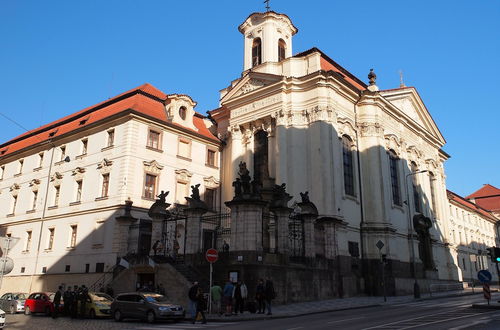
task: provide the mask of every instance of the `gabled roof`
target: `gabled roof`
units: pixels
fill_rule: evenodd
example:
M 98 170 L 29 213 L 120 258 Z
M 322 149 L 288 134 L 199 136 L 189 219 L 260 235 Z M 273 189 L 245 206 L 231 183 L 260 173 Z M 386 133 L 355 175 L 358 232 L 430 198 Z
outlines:
M 500 210 L 500 189 L 497 188 L 489 184 L 485 184 L 481 188 L 465 198 L 470 199 L 474 199 L 475 203 L 488 210 L 492 211 L 496 211 Z
M 244 94 L 249 93 L 256 89 L 268 86 L 282 80 L 283 76 L 266 73 L 257 72 L 249 71 L 241 78 L 239 80 L 220 100 L 221 105 L 228 100 L 232 99 Z M 252 86 L 255 81 L 258 85 Z
M 461 205 L 462 206 L 482 215 L 482 216 L 486 217 L 491 220 L 497 221 L 499 220 L 488 211 L 484 209 L 480 206 L 467 200 L 455 193 L 447 189 L 447 193 L 448 199 L 453 201 Z
M 198 131 L 171 122 L 167 122 L 167 116 L 164 105 L 168 98 L 168 95 L 151 85 L 146 83 L 138 87 L 134 88 L 108 100 L 89 107 L 38 128 L 25 133 L 7 142 L 0 145 L 0 158 L 33 145 L 46 142 L 60 136 L 105 119 L 127 110 L 133 111 L 187 131 L 188 132 L 215 141 L 219 141 L 208 129 L 203 120 L 205 117 L 197 112 L 193 118 L 193 123 Z

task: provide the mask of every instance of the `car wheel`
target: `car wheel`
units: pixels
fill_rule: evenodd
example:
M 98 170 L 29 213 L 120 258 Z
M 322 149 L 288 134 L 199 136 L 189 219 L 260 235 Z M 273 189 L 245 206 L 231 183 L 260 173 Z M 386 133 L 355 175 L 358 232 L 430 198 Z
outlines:
M 150 323 L 154 323 L 155 321 L 155 315 L 153 311 L 151 309 L 149 312 L 148 310 L 147 317 L 147 322 Z
M 26 306 L 25 309 L 24 314 L 26 315 L 30 315 L 31 313 L 30 307 L 28 306 Z
M 90 309 L 89 313 L 89 317 L 92 319 L 95 319 L 96 318 L 96 314 L 94 309 Z
M 10 308 L 10 314 L 16 314 L 17 310 L 15 306 L 11 305 Z
M 119 322 L 122 321 L 123 317 L 120 311 L 121 310 L 115 310 L 113 316 L 115 321 Z
M 46 316 L 50 316 L 51 314 L 51 312 L 50 307 L 46 307 L 45 310 L 45 314 Z

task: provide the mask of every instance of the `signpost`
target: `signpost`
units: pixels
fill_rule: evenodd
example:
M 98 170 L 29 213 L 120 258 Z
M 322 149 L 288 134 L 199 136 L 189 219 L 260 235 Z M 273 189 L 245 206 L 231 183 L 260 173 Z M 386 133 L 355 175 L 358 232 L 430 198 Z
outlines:
M 218 259 L 218 252 L 215 248 L 211 248 L 207 250 L 205 255 L 206 259 L 210 264 L 210 276 L 209 295 L 209 313 L 210 315 L 212 311 L 211 306 L 212 306 L 211 301 L 211 291 L 213 284 L 213 263 L 215 263 Z
M 376 246 L 379 250 L 380 259 L 382 270 L 382 283 L 384 298 L 384 302 L 388 301 L 387 300 L 386 294 L 385 271 L 385 261 L 381 252 L 381 250 L 384 246 L 385 245 L 380 239 L 376 244 Z
M 487 270 L 480 270 L 478 273 L 478 278 L 481 283 L 483 283 L 483 294 L 489 305 L 490 303 L 491 295 L 489 282 L 490 284 L 492 277 L 491 273 Z

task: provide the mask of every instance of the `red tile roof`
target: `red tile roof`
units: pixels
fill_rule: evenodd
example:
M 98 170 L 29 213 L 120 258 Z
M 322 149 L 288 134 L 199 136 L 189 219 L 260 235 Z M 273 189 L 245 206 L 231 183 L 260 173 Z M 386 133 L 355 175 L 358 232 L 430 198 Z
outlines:
M 461 205 L 492 220 L 498 221 L 498 219 L 491 214 L 491 213 L 484 209 L 480 206 L 472 202 L 467 200 L 455 193 L 449 190 L 447 190 L 448 199 L 452 200 Z
M 90 124 L 103 120 L 126 110 L 133 111 L 146 116 L 151 117 L 161 122 L 167 123 L 167 118 L 165 110 L 164 103 L 168 95 L 149 84 L 144 84 L 136 88 L 132 89 L 106 101 L 97 104 L 25 133 L 1 145 L 0 146 L 0 157 L 6 156 L 29 146 L 48 141 L 51 138 L 63 135 Z M 175 126 L 188 132 L 215 141 L 219 141 L 208 129 L 203 120 L 204 116 L 197 112 L 193 118 L 193 123 L 198 131 L 168 121 L 169 125 Z
M 485 209 L 492 211 L 500 211 L 500 189 L 497 188 L 489 184 L 486 184 L 478 190 L 465 198 L 470 199 L 474 199 L 475 203 L 479 205 Z

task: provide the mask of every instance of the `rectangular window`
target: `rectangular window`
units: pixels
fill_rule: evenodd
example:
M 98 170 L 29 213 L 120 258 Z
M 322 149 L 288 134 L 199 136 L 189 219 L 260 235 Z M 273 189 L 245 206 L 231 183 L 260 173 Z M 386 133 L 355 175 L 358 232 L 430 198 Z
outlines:
M 34 190 L 36 191 L 33 191 L 33 197 L 32 210 L 35 210 L 36 208 L 37 201 L 38 195 L 38 191 Z
M 70 272 L 70 265 L 65 265 L 65 272 Z
M 105 232 L 104 220 L 97 220 L 95 224 L 95 228 L 93 232 L 92 233 L 92 243 L 94 246 L 98 246 L 103 245 L 104 242 Z
M 5 170 L 5 166 L 3 164 L 0 168 L 0 179 L 1 181 L 4 177 Z
M 47 267 L 45 266 L 43 267 L 42 268 L 42 273 L 46 273 L 47 271 Z
M 102 186 L 101 197 L 108 197 L 109 183 L 109 177 L 110 177 L 109 173 L 107 173 L 102 175 Z
M 76 182 L 77 186 L 76 191 L 76 202 L 80 202 L 81 200 L 82 193 L 83 181 L 81 180 L 77 181 Z
M 54 186 L 54 206 L 58 206 L 59 202 L 60 192 L 60 186 Z
M 32 231 L 30 230 L 31 231 L 26 231 L 26 238 L 25 251 L 30 251 L 32 239 Z
M 21 174 L 23 169 L 24 161 L 25 160 L 19 160 L 18 174 Z
M 37 156 L 39 156 L 38 163 L 38 167 L 42 167 L 44 158 L 44 153 L 41 153 Z
M 49 236 L 48 241 L 47 250 L 52 250 L 53 248 L 54 238 L 55 232 L 55 228 L 49 228 L 48 231 Z
M 144 192 L 144 197 L 148 199 L 153 199 L 155 198 L 156 188 L 156 181 L 157 177 L 155 175 L 147 174 L 146 175 L 145 179 Z
M 179 139 L 178 146 L 178 156 L 189 159 L 191 156 L 191 143 L 189 140 L 183 139 Z
M 156 131 L 153 130 L 149 130 L 147 145 L 147 147 L 149 147 L 155 149 L 160 149 L 160 133 Z
M 176 187 L 176 203 L 183 204 L 187 203 L 185 198 L 187 195 L 187 184 L 183 182 L 177 182 Z
M 206 189 L 205 192 L 205 202 L 209 209 L 211 210 L 215 209 L 215 199 L 216 193 L 215 195 L 216 190 L 212 189 Z
M 211 149 L 208 149 L 207 152 L 207 165 L 216 167 L 216 151 Z
M 391 150 L 389 153 L 390 171 L 391 181 L 392 193 L 393 203 L 396 205 L 400 206 L 403 204 L 401 203 L 400 188 L 399 182 L 398 167 L 399 161 L 395 154 L 393 154 Z
M 87 153 L 88 143 L 88 139 L 84 139 L 81 141 L 82 145 L 82 150 L 81 154 L 84 155 L 88 154 Z
M 69 246 L 72 248 L 74 248 L 76 247 L 77 239 L 77 225 L 71 225 L 71 229 L 70 244 Z
M 90 264 L 85 264 L 85 273 L 89 273 L 90 269 Z
M 18 197 L 17 196 L 13 196 L 13 197 L 12 207 L 11 214 L 15 214 L 15 212 L 17 204 Z
M 64 161 L 64 160 L 66 156 L 66 146 L 61 146 L 60 149 L 60 161 Z
M 96 263 L 96 268 L 95 272 L 98 273 L 103 273 L 104 271 L 104 263 Z
M 114 145 L 114 137 L 115 133 L 114 129 L 107 131 L 107 147 L 110 147 Z
M 349 254 L 353 257 L 359 257 L 359 246 L 358 242 L 354 242 L 350 241 L 348 243 L 348 248 Z
M 25 267 L 21 267 L 20 273 L 24 273 L 25 271 Z
M 344 189 L 346 195 L 355 196 L 354 183 L 354 165 L 353 160 L 352 141 L 348 137 L 344 136 L 342 139 L 343 147 L 343 158 L 344 180 Z

